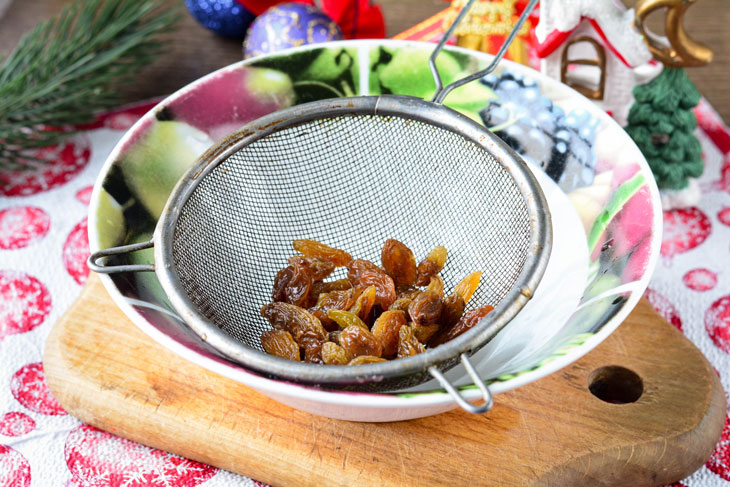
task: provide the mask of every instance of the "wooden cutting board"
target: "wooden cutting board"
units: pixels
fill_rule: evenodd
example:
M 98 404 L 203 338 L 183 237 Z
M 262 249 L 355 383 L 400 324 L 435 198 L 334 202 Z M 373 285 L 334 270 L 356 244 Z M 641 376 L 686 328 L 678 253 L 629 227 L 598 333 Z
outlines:
M 44 363 L 48 386 L 66 410 L 88 423 L 130 439 L 279 486 L 560 486 L 660 486 L 683 478 L 704 464 L 719 438 L 725 418 L 725 398 L 717 375 L 699 351 L 643 301 L 612 336 L 582 359 L 544 379 L 496 397 L 496 406 L 488 415 L 476 416 L 458 410 L 422 419 L 386 424 L 353 423 L 316 416 L 286 407 L 250 389 L 179 358 L 147 337 L 116 307 L 97 278 L 92 276 L 80 298 L 55 326 L 46 344 Z M 588 388 L 592 381 L 598 394 L 612 400 L 639 400 L 623 404 L 608 403 L 594 396 Z M 640 376 L 641 385 L 621 366 Z

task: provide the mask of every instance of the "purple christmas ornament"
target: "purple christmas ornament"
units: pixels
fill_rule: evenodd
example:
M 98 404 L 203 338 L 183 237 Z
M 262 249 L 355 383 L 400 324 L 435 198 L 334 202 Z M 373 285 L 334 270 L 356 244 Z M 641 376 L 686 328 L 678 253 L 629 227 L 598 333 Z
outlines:
M 256 16 L 234 0 L 185 0 L 185 3 L 192 16 L 203 26 L 221 36 L 240 39 L 245 37 L 246 31 Z
M 331 18 L 313 6 L 293 2 L 278 5 L 269 9 L 258 17 L 251 25 L 244 43 L 244 58 L 265 54 L 296 46 L 343 39 L 344 37 L 340 28 Z

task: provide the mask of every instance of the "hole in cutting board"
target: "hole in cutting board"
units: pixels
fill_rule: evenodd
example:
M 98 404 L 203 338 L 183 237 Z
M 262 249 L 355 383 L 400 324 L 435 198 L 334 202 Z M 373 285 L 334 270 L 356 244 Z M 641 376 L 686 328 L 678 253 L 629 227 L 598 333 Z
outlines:
M 595 370 L 591 373 L 588 379 L 589 389 L 594 396 L 606 402 L 614 404 L 623 404 L 632 403 L 638 400 L 641 396 L 643 392 L 643 381 L 636 373 L 626 368 L 619 366 L 606 366 Z

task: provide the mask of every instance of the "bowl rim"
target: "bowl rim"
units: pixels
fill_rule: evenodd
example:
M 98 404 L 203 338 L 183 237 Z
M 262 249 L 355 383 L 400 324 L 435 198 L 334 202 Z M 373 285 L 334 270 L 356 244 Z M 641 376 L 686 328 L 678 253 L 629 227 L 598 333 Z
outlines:
M 456 402 L 444 389 L 406 393 L 393 392 L 375 393 L 328 390 L 267 378 L 226 361 L 204 356 L 162 332 L 146 320 L 134 307 L 134 303 L 121 294 L 109 275 L 99 275 L 101 281 L 114 301 L 139 328 L 159 344 L 183 358 L 218 374 L 263 392 L 300 398 L 332 405 L 361 406 L 384 409 L 397 407 L 432 406 Z M 640 279 L 631 283 L 639 292 L 633 292 L 620 310 L 595 333 L 581 344 L 537 369 L 524 372 L 513 378 L 491 384 L 489 389 L 496 394 L 516 388 L 553 373 L 582 357 L 598 345 L 622 323 L 640 300 L 658 262 L 662 231 L 662 216 L 659 192 L 653 177 L 646 177 L 644 184 L 648 189 L 654 212 L 652 220 L 649 260 Z M 100 249 L 96 222 L 102 184 L 109 171 L 128 144 L 143 126 L 153 120 L 158 109 L 196 89 L 201 85 L 225 72 L 252 64 L 262 58 L 258 57 L 232 63 L 195 80 L 161 100 L 132 126 L 119 141 L 106 159 L 95 182 L 89 205 L 89 241 L 92 252 Z M 580 100 L 604 124 L 612 125 L 622 130 L 616 121 L 578 92 L 532 68 L 503 59 L 496 71 L 505 69 L 531 77 L 541 84 L 570 94 L 572 98 Z M 283 56 L 309 50 L 331 47 L 344 47 L 369 48 L 377 46 L 432 48 L 433 44 L 428 42 L 390 39 L 336 41 L 302 46 L 272 53 L 270 57 Z M 493 55 L 453 46 L 445 46 L 445 50 L 461 53 L 476 60 L 489 62 Z M 639 156 L 635 161 L 646 176 L 652 175 L 644 156 Z M 480 391 L 473 389 L 462 390 L 463 396 L 470 400 L 480 398 Z M 627 134 L 626 143 L 632 146 L 637 154 L 642 154 Z

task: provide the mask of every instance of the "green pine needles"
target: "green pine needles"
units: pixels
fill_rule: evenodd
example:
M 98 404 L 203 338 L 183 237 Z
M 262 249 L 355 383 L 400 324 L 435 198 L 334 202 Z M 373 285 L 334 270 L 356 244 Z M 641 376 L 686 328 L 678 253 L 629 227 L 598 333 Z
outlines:
M 660 74 L 647 84 L 635 87 L 633 93 L 636 101 L 630 110 L 626 130 L 639 147 L 646 158 L 653 172 L 659 188 L 666 189 L 682 189 L 688 186 L 689 177 L 697 178 L 702 174 L 704 166 L 701 155 L 701 146 L 694 133 L 697 123 L 692 109 L 700 102 L 700 94 L 683 69 L 665 68 Z
M 36 166 L 40 161 L 32 156 L 30 149 L 57 144 L 72 132 L 62 129 L 66 126 L 90 122 L 98 112 L 116 106 L 121 100 L 119 87 L 135 81 L 135 75 L 161 53 L 162 46 L 156 36 L 171 27 L 178 19 L 178 11 L 161 11 L 154 0 L 78 0 L 54 18 L 40 24 L 22 38 L 14 52 L 0 61 L 0 170 L 19 170 Z

